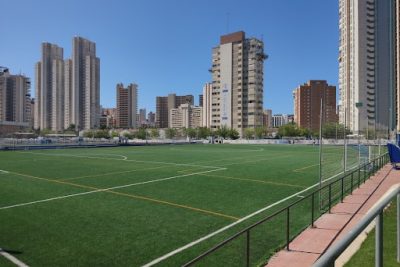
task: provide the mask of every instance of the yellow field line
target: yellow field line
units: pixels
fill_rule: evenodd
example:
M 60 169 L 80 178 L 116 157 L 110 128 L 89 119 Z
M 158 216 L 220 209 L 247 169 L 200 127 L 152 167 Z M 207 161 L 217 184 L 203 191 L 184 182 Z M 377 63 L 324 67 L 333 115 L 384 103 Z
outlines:
M 69 178 L 63 179 L 61 179 L 61 181 L 65 181 L 74 180 L 85 178 L 99 177 L 104 176 L 116 174 L 120 174 L 133 172 L 137 171 L 152 170 L 169 167 L 170 166 L 160 166 L 158 167 L 147 168 L 141 169 L 137 169 L 125 171 L 113 172 L 106 173 L 93 175 L 81 176 Z
M 106 192 L 114 194 L 128 197 L 152 202 L 177 207 L 207 214 L 225 218 L 232 220 L 239 220 L 240 218 L 220 213 L 212 211 L 202 209 L 189 206 L 175 203 L 156 199 L 151 198 L 137 195 L 129 194 L 110 190 L 106 190 L 101 192 Z M 15 174 L 21 176 L 42 180 L 55 183 L 63 184 L 86 189 L 95 190 L 102 190 L 102 188 L 93 187 L 69 182 L 51 179 L 20 173 L 9 171 L 10 174 Z
M 301 172 L 301 170 L 307 169 L 315 166 L 319 166 L 319 164 L 315 164 L 311 165 L 300 168 L 293 170 L 291 171 L 296 172 Z
M 214 177 L 226 179 L 230 179 L 237 180 L 253 182 L 261 183 L 266 184 L 270 184 L 282 186 L 286 186 L 300 188 L 306 188 L 303 186 L 290 184 L 273 182 L 254 179 L 240 178 L 228 176 L 218 175 L 204 174 L 200 174 L 198 175 L 205 176 Z

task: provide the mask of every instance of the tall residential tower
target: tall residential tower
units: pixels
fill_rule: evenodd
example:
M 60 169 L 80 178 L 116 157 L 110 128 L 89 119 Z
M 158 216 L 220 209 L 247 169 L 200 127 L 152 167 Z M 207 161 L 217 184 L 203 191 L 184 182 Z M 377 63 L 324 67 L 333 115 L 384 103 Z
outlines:
M 395 41 L 394 32 L 395 4 L 396 0 L 339 0 L 339 25 L 340 35 L 339 58 L 339 88 L 340 94 L 339 121 L 344 124 L 353 132 L 364 131 L 368 129 L 394 129 L 395 121 L 395 74 L 394 53 Z
M 263 65 L 264 61 L 267 57 L 264 53 L 264 45 L 262 41 L 255 38 L 245 38 L 245 33 L 242 31 L 221 36 L 219 46 L 212 49 L 212 111 L 211 128 L 219 128 L 222 126 L 237 129 L 242 135 L 245 128 L 253 128 L 262 126 L 263 122 Z
M 72 64 L 72 82 L 70 122 L 75 125 L 78 129 L 91 129 L 99 126 L 100 110 L 100 59 L 96 55 L 96 45 L 95 43 L 81 37 L 73 37 Z

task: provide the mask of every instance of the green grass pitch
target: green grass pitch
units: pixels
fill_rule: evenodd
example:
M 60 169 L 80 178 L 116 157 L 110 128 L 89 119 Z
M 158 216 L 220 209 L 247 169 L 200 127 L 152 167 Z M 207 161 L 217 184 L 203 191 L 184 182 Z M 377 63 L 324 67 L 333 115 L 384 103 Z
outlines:
M 12 255 L 30 266 L 140 266 L 234 222 L 250 214 L 297 192 L 301 191 L 318 182 L 318 147 L 293 145 L 169 145 L 155 146 L 77 149 L 9 151 L 0 151 L 0 247 L 6 250 L 17 252 Z M 253 265 L 259 264 L 285 240 L 283 224 L 284 218 L 278 217 L 268 225 L 255 231 L 252 239 L 253 253 L 251 260 Z M 287 204 L 282 203 L 227 230 L 159 263 L 158 266 L 179 266 L 229 236 Z M 245 242 L 239 239 L 203 262 L 203 266 L 218 265 L 241 265 Z M 326 147 L 325 148 L 327 177 L 341 170 L 342 147 Z M 305 228 L 307 219 L 298 221 L 298 229 Z M 300 207 L 295 212 L 299 216 L 309 207 Z M 0 257 L 0 265 L 10 265 L 5 258 Z

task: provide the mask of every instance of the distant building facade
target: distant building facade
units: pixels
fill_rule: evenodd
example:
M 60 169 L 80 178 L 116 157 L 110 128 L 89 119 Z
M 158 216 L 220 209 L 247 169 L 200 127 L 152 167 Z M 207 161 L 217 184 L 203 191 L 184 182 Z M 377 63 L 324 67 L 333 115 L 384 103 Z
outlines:
M 211 128 L 217 129 L 223 126 L 236 129 L 242 135 L 244 129 L 260 127 L 263 125 L 263 64 L 266 57 L 264 53 L 264 45 L 262 41 L 255 38 L 245 38 L 245 33 L 242 31 L 221 36 L 219 45 L 212 50 L 212 113 Z
M 170 110 L 169 127 L 172 128 L 193 128 L 202 127 L 202 107 L 196 107 L 192 105 L 188 104 L 181 104 L 178 108 L 174 108 Z
M 178 108 L 181 104 L 187 104 L 194 105 L 194 99 L 193 95 L 177 96 L 175 95 L 177 94 L 169 94 L 169 95 L 165 97 L 161 97 L 161 96 L 156 97 L 156 127 L 159 128 L 168 128 L 169 126 L 169 111 L 174 108 Z
M 154 112 L 150 111 L 147 116 L 148 125 L 151 127 L 155 127 L 155 117 L 156 117 Z
M 267 128 L 271 128 L 272 126 L 272 110 L 270 109 L 266 109 L 265 111 L 264 109 L 263 116 L 263 126 Z
M 16 125 L 20 124 L 26 126 L 30 125 L 31 121 L 31 116 L 30 79 L 23 75 L 12 75 L 7 68 L 0 68 L 0 121 L 7 122 L 12 122 L 14 123 L 9 125 Z
M 137 104 L 138 86 L 135 84 L 130 84 L 125 88 L 122 83 L 118 83 L 116 87 L 117 101 L 117 124 L 116 122 L 118 128 L 137 128 Z
M 327 81 L 323 80 L 311 80 L 306 83 L 298 87 L 293 91 L 294 103 L 294 122 L 300 127 L 316 131 L 320 128 L 320 123 L 321 101 L 322 99 L 322 120 L 323 124 L 330 123 L 337 123 L 336 104 L 336 87 L 334 86 L 328 85 Z
M 272 127 L 274 128 L 278 128 L 289 123 L 289 115 L 285 114 L 276 114 L 272 115 Z
M 117 113 L 116 108 L 102 108 L 102 110 L 100 120 L 100 126 L 102 126 L 108 128 L 116 128 L 117 122 L 116 124 L 117 118 Z
M 212 103 L 213 95 L 212 97 L 213 88 L 212 83 L 206 83 L 203 88 L 203 113 L 202 118 L 203 116 L 203 121 L 202 123 L 203 127 L 211 128 L 212 118 Z

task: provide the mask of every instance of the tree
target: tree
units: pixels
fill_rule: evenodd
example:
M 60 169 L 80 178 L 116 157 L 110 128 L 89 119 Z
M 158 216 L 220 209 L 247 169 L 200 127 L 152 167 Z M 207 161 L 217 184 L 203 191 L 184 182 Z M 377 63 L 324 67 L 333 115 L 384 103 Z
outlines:
M 47 128 L 40 131 L 40 136 L 45 136 L 52 133 L 53 132 L 49 129 Z
M 165 134 L 168 139 L 170 139 L 174 138 L 177 134 L 177 133 L 176 129 L 172 128 L 168 128 L 165 130 Z
M 186 131 L 186 135 L 190 138 L 192 139 L 196 137 L 197 133 L 197 131 L 195 129 L 191 128 L 187 128 Z
M 139 129 L 136 133 L 136 138 L 144 140 L 147 139 L 147 132 L 145 128 L 139 128 Z
M 132 140 L 134 137 L 134 135 L 132 133 L 128 132 L 124 132 L 123 135 L 125 138 Z
M 110 138 L 118 137 L 119 137 L 119 136 L 118 132 L 114 131 L 112 131 L 110 135 L 112 137 Z
M 278 135 L 282 137 L 290 137 L 299 136 L 300 134 L 300 133 L 299 129 L 295 123 L 291 123 L 284 125 L 280 127 L 279 127 L 278 131 Z
M 71 132 L 75 132 L 76 128 L 76 125 L 74 124 L 70 124 L 66 130 L 67 131 Z
M 258 139 L 260 139 L 264 137 L 265 135 L 265 129 L 262 127 L 257 127 L 255 130 L 255 137 Z
M 83 135 L 84 137 L 89 138 L 94 138 L 95 134 L 94 131 L 90 130 L 88 130 L 84 132 Z
M 209 128 L 205 127 L 200 127 L 198 128 L 197 129 L 198 138 L 200 139 L 205 139 L 211 135 L 211 132 Z
M 226 139 L 227 138 L 229 133 L 229 128 L 228 130 L 227 126 L 224 125 L 218 129 L 217 130 L 215 133 L 216 133 L 216 135 L 224 139 Z
M 107 130 L 98 130 L 94 132 L 94 137 L 97 138 L 103 138 L 108 139 L 110 138 L 109 134 Z
M 255 132 L 253 128 L 246 128 L 244 134 L 244 135 L 246 139 L 250 139 L 254 137 L 254 134 Z
M 238 131 L 235 129 L 231 128 L 230 130 L 229 128 L 228 137 L 233 140 L 239 139 L 240 136 Z
M 156 128 L 152 128 L 150 132 L 150 136 L 153 138 L 158 138 L 159 136 L 159 130 Z

